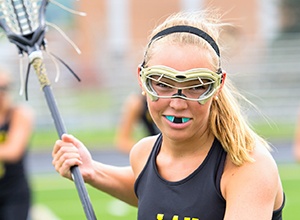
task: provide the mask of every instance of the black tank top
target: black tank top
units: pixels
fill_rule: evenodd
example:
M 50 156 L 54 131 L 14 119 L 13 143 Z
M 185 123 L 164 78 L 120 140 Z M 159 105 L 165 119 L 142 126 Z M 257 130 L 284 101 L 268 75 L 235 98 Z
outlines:
M 187 177 L 177 182 L 171 182 L 162 178 L 158 172 L 156 164 L 156 157 L 160 150 L 162 139 L 162 135 L 160 135 L 155 143 L 152 151 L 144 168 L 135 183 L 135 192 L 138 198 L 138 220 L 182 220 L 186 219 L 195 220 L 223 220 L 226 207 L 226 202 L 221 193 L 220 186 L 220 182 L 223 171 L 227 153 L 224 150 L 219 141 L 215 139 L 209 152 L 202 164 L 191 174 Z M 281 220 L 281 209 L 273 213 L 273 220 Z
M 28 184 L 25 171 L 24 165 L 25 155 L 27 154 L 24 154 L 19 161 L 13 163 L 9 163 L 1 161 L 0 162 L 0 199 L 4 196 L 8 196 L 12 193 L 11 192 L 17 189 L 19 189 L 28 188 Z M 9 129 L 10 121 L 10 117 L 11 115 L 13 110 L 11 110 L 8 115 L 8 119 L 4 124 L 0 125 L 0 143 L 4 142 L 8 131 Z

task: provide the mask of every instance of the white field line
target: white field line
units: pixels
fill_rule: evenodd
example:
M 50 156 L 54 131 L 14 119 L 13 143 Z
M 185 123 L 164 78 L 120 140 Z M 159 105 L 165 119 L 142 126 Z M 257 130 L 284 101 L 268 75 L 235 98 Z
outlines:
M 47 206 L 40 204 L 36 204 L 32 206 L 31 211 L 31 219 L 34 220 L 42 220 L 40 219 L 47 220 L 60 220 Z

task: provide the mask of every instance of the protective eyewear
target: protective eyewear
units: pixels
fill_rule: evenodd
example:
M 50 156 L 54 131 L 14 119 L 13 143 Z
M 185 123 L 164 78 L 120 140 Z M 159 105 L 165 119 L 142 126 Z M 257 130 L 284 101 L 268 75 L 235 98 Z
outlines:
M 181 98 L 186 100 L 197 101 L 201 104 L 205 104 L 213 95 L 219 88 L 221 84 L 222 75 L 205 68 L 199 68 L 193 69 L 186 71 L 178 71 L 168 67 L 164 66 L 152 66 L 147 68 L 141 67 L 140 73 L 142 85 L 152 100 L 155 101 L 159 98 Z

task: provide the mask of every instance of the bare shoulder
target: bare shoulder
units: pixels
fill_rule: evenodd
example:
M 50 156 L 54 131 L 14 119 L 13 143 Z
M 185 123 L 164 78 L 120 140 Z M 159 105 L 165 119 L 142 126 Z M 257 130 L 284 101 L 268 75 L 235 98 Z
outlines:
M 278 172 L 276 163 L 270 152 L 263 144 L 259 143 L 258 143 L 252 153 L 251 151 L 251 156 L 254 160 L 254 162 L 247 162 L 244 164 L 240 166 L 236 166 L 227 158 L 224 172 L 233 172 L 238 174 L 240 172 L 244 174 L 246 172 L 242 172 L 243 170 L 251 172 L 249 174 L 253 173 L 250 171 L 255 171 L 260 170 L 261 172 L 266 171 L 268 175 L 275 174 Z M 259 176 L 259 173 L 255 175 Z
M 267 148 L 261 144 L 258 144 L 255 148 L 251 155 L 255 162 L 247 162 L 241 166 L 237 166 L 232 163 L 228 157 L 225 165 L 222 181 L 226 184 L 225 188 L 228 188 L 227 185 L 229 186 L 239 184 L 237 183 L 246 181 L 254 182 L 264 184 L 268 184 L 272 185 L 272 182 L 277 179 L 278 173 L 277 165 L 271 154 Z
M 130 153 L 130 161 L 132 168 L 134 172 L 136 179 L 144 167 L 153 148 L 154 144 L 157 139 L 158 135 L 154 135 L 156 136 L 152 136 L 146 137 L 137 142 L 132 149 Z
M 272 177 L 277 177 L 278 173 L 278 170 L 277 165 L 273 157 L 268 149 L 263 144 L 259 143 L 258 143 L 251 155 L 254 160 L 254 162 L 252 163 L 246 163 L 245 165 L 245 169 L 252 169 L 256 171 L 260 169 L 262 173 L 263 171 L 263 175 L 268 175 L 269 177 L 274 176 Z M 260 176 L 259 173 L 258 176 Z

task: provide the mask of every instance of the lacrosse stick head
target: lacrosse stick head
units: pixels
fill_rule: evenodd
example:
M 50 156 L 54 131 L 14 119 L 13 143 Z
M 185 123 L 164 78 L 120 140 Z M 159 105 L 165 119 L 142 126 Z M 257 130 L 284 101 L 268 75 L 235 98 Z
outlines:
M 45 19 L 46 6 L 48 5 L 49 0 L 0 0 L 0 26 L 4 31 L 10 42 L 14 43 L 17 47 L 20 54 L 26 53 L 30 54 L 35 51 L 42 49 L 45 45 L 45 38 L 44 40 L 46 30 Z

